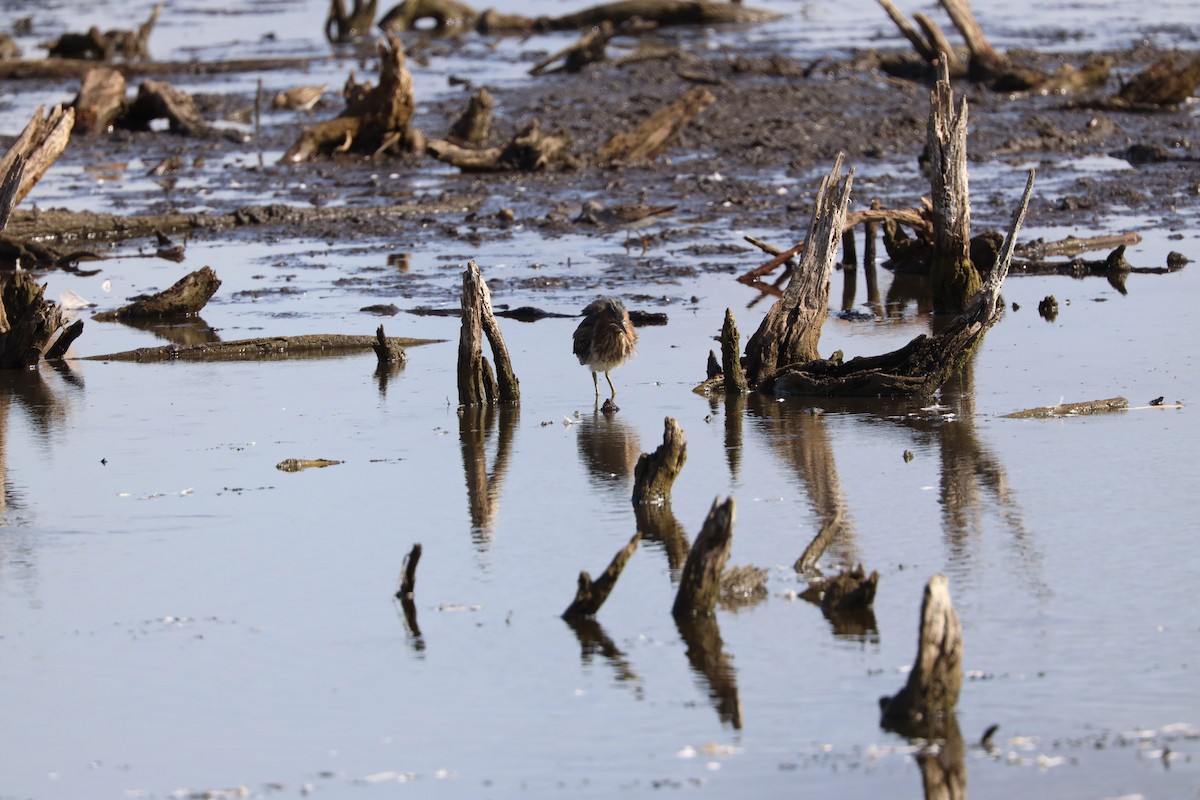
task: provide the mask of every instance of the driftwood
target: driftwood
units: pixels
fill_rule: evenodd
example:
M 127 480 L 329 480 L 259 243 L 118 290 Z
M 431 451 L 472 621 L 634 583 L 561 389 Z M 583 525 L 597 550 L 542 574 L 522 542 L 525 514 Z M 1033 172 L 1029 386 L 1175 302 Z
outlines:
M 614 135 L 601 146 L 598 153 L 600 159 L 609 163 L 620 163 L 644 161 L 654 159 L 673 143 L 680 131 L 702 111 L 715 101 L 715 96 L 704 87 L 694 87 L 676 100 L 656 112 L 631 129 Z
M 198 314 L 222 283 L 211 268 L 206 266 L 183 277 L 168 289 L 151 296 L 139 298 L 129 305 L 94 315 L 96 321 L 112 321 L 116 320 L 183 317 Z
M 259 59 L 234 59 L 219 61 L 164 61 L 115 62 L 105 65 L 118 71 L 127 78 L 149 75 L 216 75 L 236 73 L 249 73 L 276 70 L 305 71 L 311 64 L 312 58 L 263 58 Z M 0 80 L 59 80 L 82 79 L 95 65 L 94 61 L 74 59 L 42 59 L 0 60 Z
M 635 20 L 660 26 L 681 25 L 736 24 L 767 21 L 778 18 L 780 14 L 731 2 L 711 2 L 704 0 L 620 0 L 595 6 L 556 18 L 531 18 L 520 15 L 504 14 L 491 9 L 480 12 L 460 0 L 404 0 L 385 15 L 379 22 L 380 28 L 388 32 L 413 30 L 421 22 L 431 19 L 435 32 L 446 34 L 472 29 L 483 34 L 523 34 L 537 31 L 582 29 L 597 26 L 607 22 L 617 27 Z
M 604 20 L 600 24 L 586 31 L 578 41 L 541 60 L 527 71 L 529 75 L 537 76 L 562 72 L 577 73 L 589 64 L 601 62 L 607 59 L 606 50 L 607 44 L 616 34 L 616 30 L 611 21 Z M 552 68 L 559 61 L 563 62 Z
M 894 696 L 880 698 L 883 726 L 909 735 L 920 735 L 952 714 L 961 689 L 963 648 L 961 624 L 952 606 L 947 581 L 944 575 L 936 574 L 930 580 L 925 589 L 922 603 L 917 655 L 905 686 Z
M 1113 63 L 1110 57 L 1093 57 L 1080 68 L 1065 63 L 1051 74 L 1017 64 L 990 44 L 973 14 L 967 0 L 941 0 L 941 4 L 966 43 L 965 51 L 960 54 L 952 49 L 945 34 L 932 20 L 921 14 L 914 14 L 915 26 L 907 20 L 890 0 L 877 0 L 913 47 L 920 65 L 913 65 L 903 58 L 885 57 L 880 65 L 889 73 L 901 77 L 936 77 L 938 61 L 948 62 L 949 74 L 985 84 L 993 90 L 1009 92 L 1030 91 L 1045 93 L 1071 93 L 1101 88 L 1107 80 Z
M 732 496 L 723 503 L 715 499 L 684 566 L 672 612 L 676 619 L 707 616 L 713 613 L 720 595 L 721 577 L 730 554 L 735 516 L 735 504 Z
M 347 12 L 344 0 L 331 0 L 330 6 L 325 25 L 325 33 L 328 41 L 335 43 L 352 41 L 357 38 L 370 35 L 377 9 L 377 0 L 353 0 L 353 7 Z
M 1069 416 L 1080 416 L 1129 410 L 1129 401 L 1123 397 L 1115 397 L 1107 399 L 1081 402 L 1063 403 L 1054 406 L 1031 408 L 1003 415 L 1003 418 L 1024 419 L 1059 418 Z
M 675 418 L 667 417 L 664 422 L 664 432 L 663 441 L 653 454 L 641 453 L 634 469 L 634 485 L 632 501 L 635 506 L 645 504 L 660 504 L 668 501 L 673 483 L 686 462 L 687 452 L 686 443 L 683 432 Z
M 956 107 L 946 64 L 942 61 L 939 65 L 939 78 L 931 94 L 927 133 L 927 150 L 930 159 L 933 241 L 933 251 L 929 270 L 934 312 L 961 312 L 969 300 L 980 288 L 980 277 L 970 258 L 970 210 L 967 165 L 967 102 L 964 96 Z
M 543 133 L 539 121 L 535 119 L 519 132 L 505 146 L 479 149 L 463 147 L 446 140 L 430 140 L 426 146 L 428 153 L 435 158 L 458 167 L 465 172 L 531 171 L 543 171 L 575 162 L 569 153 L 570 141 L 565 130 L 557 130 L 552 133 Z
M 631 539 L 616 555 L 600 577 L 593 581 L 588 572 L 582 570 L 579 576 L 577 592 L 573 601 L 561 616 L 565 620 L 592 617 L 596 614 L 611 592 L 626 563 L 635 551 L 641 537 L 641 533 L 635 533 Z
M 126 83 L 124 75 L 117 70 L 107 67 L 97 67 L 88 71 L 84 77 L 80 89 L 72 103 L 75 113 L 74 131 L 86 134 L 100 133 L 112 127 L 124 112 L 125 105 Z
M 1035 173 L 1031 171 L 1021 200 L 993 271 L 964 311 L 935 336 L 919 335 L 903 348 L 880 356 L 856 358 L 843 363 L 839 354 L 830 359 L 792 365 L 780 371 L 773 381 L 758 384 L 759 391 L 772 391 L 778 395 L 830 396 L 900 396 L 929 397 L 941 386 L 999 317 L 999 292 L 1011 264 L 1013 244 L 1022 224 L 1032 190 Z
M 447 138 L 452 143 L 469 147 L 481 147 L 486 145 L 490 133 L 494 106 L 494 100 L 486 88 L 481 88 L 472 95 L 465 110 L 455 121 L 450 128 Z
M 85 33 L 66 33 L 44 46 L 50 58 L 109 61 L 117 57 L 133 60 L 149 58 L 148 42 L 163 5 L 159 3 L 153 8 L 149 17 L 136 31 L 118 30 L 101 31 L 94 26 Z
M 277 470 L 285 472 L 299 472 L 308 469 L 318 469 L 342 464 L 344 461 L 320 458 L 316 459 L 310 459 L 290 458 L 279 462 L 276 466 Z
M 519 403 L 519 382 L 513 371 L 508 352 L 491 306 L 490 294 L 476 261 L 470 260 L 463 274 L 462 315 L 457 365 L 459 404 L 463 406 L 491 405 L 498 403 L 510 405 Z M 482 338 L 486 333 L 496 364 L 496 374 L 482 352 Z
M 13 162 L 19 156 L 26 160 L 21 181 L 13 201 L 14 208 L 23 199 L 51 166 L 68 144 L 74 123 L 74 113 L 72 109 L 57 105 L 47 114 L 41 105 L 35 112 L 30 121 L 0 161 L 0 174 L 7 175 Z
M 1070 104 L 1079 107 L 1116 111 L 1153 112 L 1176 109 L 1190 98 L 1200 85 L 1200 56 L 1195 56 L 1190 59 L 1181 54 L 1171 54 L 1160 59 L 1122 85 L 1116 94 L 1108 97 L 1081 101 Z
M 853 168 L 843 179 L 841 173 L 845 155 L 839 152 L 831 172 L 823 178 L 817 194 L 816 204 L 800 261 L 783 296 L 771 308 L 755 333 L 747 342 L 744 367 L 751 386 L 761 384 L 786 365 L 818 359 L 817 344 L 823 323 L 827 315 L 830 281 L 853 181 Z
M 267 337 L 183 346 L 171 345 L 161 347 L 145 348 L 102 355 L 86 356 L 83 360 L 153 363 L 168 361 L 201 361 L 205 362 L 279 360 L 293 358 L 314 358 L 337 357 L 370 351 L 377 343 L 376 336 L 329 334 Z M 388 341 L 402 348 L 439 343 L 445 340 L 436 340 L 395 337 Z
M 389 33 L 378 49 L 380 60 L 379 86 L 354 83 L 352 75 L 345 92 L 347 106 L 338 117 L 314 125 L 305 130 L 281 158 L 281 163 L 296 163 L 337 152 L 348 152 L 376 156 L 393 148 L 419 150 L 424 147 L 424 136 L 409 125 L 415 106 L 412 75 L 407 65 L 403 44 L 397 36 Z

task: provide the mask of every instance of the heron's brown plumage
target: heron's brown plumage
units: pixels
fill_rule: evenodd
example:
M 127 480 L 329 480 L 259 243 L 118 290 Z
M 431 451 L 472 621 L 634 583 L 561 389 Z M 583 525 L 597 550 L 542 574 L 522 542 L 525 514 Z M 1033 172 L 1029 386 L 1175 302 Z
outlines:
M 580 362 L 591 370 L 597 396 L 599 395 L 597 372 L 603 372 L 614 397 L 616 393 L 609 374 L 634 354 L 638 337 L 625 306 L 618 298 L 602 297 L 589 304 L 582 312 L 584 318 L 573 335 L 573 352 Z

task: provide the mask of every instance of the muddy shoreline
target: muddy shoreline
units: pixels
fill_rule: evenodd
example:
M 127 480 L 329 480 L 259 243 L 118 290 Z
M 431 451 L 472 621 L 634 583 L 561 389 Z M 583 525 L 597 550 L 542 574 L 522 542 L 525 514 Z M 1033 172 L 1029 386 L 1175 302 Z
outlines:
M 551 172 L 463 174 L 422 154 L 382 159 L 340 158 L 293 165 L 254 161 L 254 155 L 285 151 L 309 118 L 266 114 L 258 137 L 243 144 L 160 133 L 128 133 L 75 137 L 62 162 L 112 163 L 139 157 L 150 162 L 165 150 L 182 161 L 168 191 L 147 192 L 143 206 L 129 212 L 168 215 L 198 204 L 230 221 L 184 232 L 192 236 L 250 235 L 404 248 L 440 248 L 465 261 L 478 243 L 532 234 L 552 239 L 566 233 L 608 237 L 618 253 L 622 239 L 612 232 L 574 223 L 581 203 L 590 197 L 616 203 L 639 199 L 677 206 L 670 218 L 641 234 L 649 247 L 642 260 L 655 260 L 668 277 L 679 278 L 693 271 L 742 272 L 763 260 L 750 244 L 730 244 L 730 231 L 782 231 L 772 243 L 785 248 L 803 234 L 818 176 L 841 150 L 858 173 L 851 208 L 865 208 L 874 198 L 891 208 L 914 207 L 929 188 L 921 169 L 930 83 L 889 77 L 878 67 L 882 58 L 900 51 L 863 51 L 848 60 L 801 63 L 780 55 L 725 51 L 702 58 L 677 47 L 672 58 L 590 66 L 581 73 L 532 78 L 518 85 L 488 87 L 497 101 L 491 142 L 502 142 L 531 120 L 566 130 L 581 165 Z M 1129 220 L 1174 231 L 1196 225 L 1200 204 L 1186 202 L 1200 191 L 1196 170 L 1200 145 L 1189 137 L 1193 108 L 1153 113 L 1117 113 L 1084 107 L 1087 96 L 1004 95 L 964 81 L 954 82 L 969 101 L 974 230 L 998 229 L 1005 223 L 1025 166 L 1037 166 L 1043 180 L 1029 208 L 1030 226 L 1076 232 L 1129 230 Z M 613 168 L 588 163 L 602 142 L 701 82 L 716 97 L 657 162 Z M 467 82 L 418 108 L 412 124 L 432 136 L 442 136 L 476 87 Z M 327 219 L 281 213 L 254 220 L 238 216 L 238 197 L 276 196 L 280 205 L 345 208 Z M 207 120 L 244 119 L 255 103 L 253 95 L 196 93 L 197 106 Z M 1119 80 L 1164 55 L 1151 48 L 1108 53 L 1115 65 L 1104 93 L 1116 92 Z M 1061 63 L 1082 64 L 1097 53 L 1020 53 L 1012 55 L 1023 64 L 1051 71 Z M 11 228 L 54 242 L 52 217 L 18 209 Z M 1053 182 L 1056 164 L 1104 158 L 1106 165 L 1065 184 Z M 571 284 L 570 275 L 546 270 L 528 289 L 546 290 Z M 108 231 L 98 229 L 75 239 L 118 239 L 148 235 L 125 226 Z M 333 117 L 341 101 L 331 92 L 311 120 Z M 436 186 L 432 191 L 407 189 L 413 178 Z M 408 211 L 378 214 L 378 207 L 398 205 Z M 629 270 L 628 281 L 644 280 L 643 270 Z M 447 40 L 432 46 L 449 53 L 455 45 Z M 241 155 L 246 169 L 228 166 Z M 235 181 L 239 192 L 222 191 Z

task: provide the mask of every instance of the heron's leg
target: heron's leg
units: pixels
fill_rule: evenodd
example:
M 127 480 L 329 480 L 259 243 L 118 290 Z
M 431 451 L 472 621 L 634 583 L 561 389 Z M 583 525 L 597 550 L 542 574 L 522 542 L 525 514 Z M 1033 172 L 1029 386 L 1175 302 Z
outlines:
M 595 388 L 595 392 L 597 397 L 599 396 L 598 381 L 597 375 L 596 371 L 592 371 L 592 375 Z
M 606 380 L 607 380 L 610 387 L 612 397 L 615 397 L 615 388 L 612 382 L 608 371 L 605 371 Z

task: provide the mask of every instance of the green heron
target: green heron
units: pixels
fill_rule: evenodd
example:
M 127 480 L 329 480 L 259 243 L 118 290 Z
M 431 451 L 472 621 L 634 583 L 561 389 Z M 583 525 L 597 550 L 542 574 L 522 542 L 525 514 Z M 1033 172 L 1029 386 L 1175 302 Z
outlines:
M 597 398 L 599 394 L 597 372 L 603 371 L 614 398 L 615 390 L 609 372 L 622 364 L 634 353 L 638 337 L 622 300 L 612 297 L 601 297 L 588 305 L 582 312 L 584 318 L 573 335 L 573 353 L 578 357 L 580 364 L 586 366 L 591 370 Z

